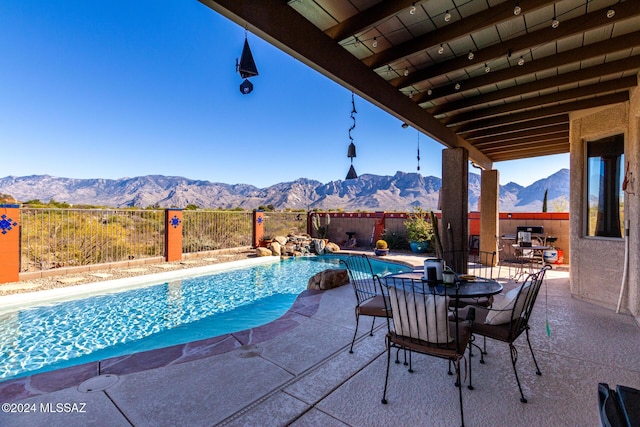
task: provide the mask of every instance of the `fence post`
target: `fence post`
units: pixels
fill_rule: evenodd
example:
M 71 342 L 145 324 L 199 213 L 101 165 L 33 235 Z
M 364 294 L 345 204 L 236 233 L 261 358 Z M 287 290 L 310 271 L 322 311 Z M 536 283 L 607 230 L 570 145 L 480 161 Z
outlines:
M 264 212 L 261 210 L 253 210 L 253 248 L 260 246 L 260 241 L 264 235 Z
M 20 261 L 20 210 L 18 204 L 0 204 L 0 283 L 16 282 L 19 281 Z
M 165 260 L 168 262 L 182 260 L 182 234 L 183 228 L 182 224 L 183 220 L 183 214 L 182 209 L 170 208 L 165 210 Z

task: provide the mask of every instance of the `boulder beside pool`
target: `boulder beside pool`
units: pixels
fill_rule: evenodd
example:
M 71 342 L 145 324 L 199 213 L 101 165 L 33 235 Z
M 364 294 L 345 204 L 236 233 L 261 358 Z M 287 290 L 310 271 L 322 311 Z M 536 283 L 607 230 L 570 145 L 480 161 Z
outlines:
M 328 269 L 316 274 L 309 279 L 307 289 L 314 290 L 327 290 L 342 286 L 350 282 L 347 270 L 341 269 Z
M 325 249 L 325 253 L 336 253 L 341 251 L 340 246 L 337 244 L 332 242 L 328 242 L 326 245 Z
M 258 257 L 265 256 L 272 256 L 273 254 L 271 250 L 267 248 L 261 247 L 257 247 L 256 250 L 256 254 Z

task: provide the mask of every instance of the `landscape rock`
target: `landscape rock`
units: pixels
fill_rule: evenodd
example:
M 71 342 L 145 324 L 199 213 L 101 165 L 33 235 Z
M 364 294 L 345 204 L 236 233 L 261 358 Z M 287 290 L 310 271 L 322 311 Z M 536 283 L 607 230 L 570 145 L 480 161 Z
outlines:
M 347 270 L 341 269 L 328 269 L 316 274 L 309 279 L 307 289 L 318 290 L 327 290 L 342 286 L 349 283 L 349 279 Z
M 284 236 L 277 236 L 273 239 L 277 242 L 282 246 L 285 246 L 289 240 L 289 238 Z
M 257 247 L 256 250 L 256 254 L 258 257 L 267 256 L 272 256 L 273 254 L 271 250 L 267 248 L 261 247 Z
M 280 256 L 282 253 L 281 248 L 281 244 L 276 241 L 275 241 L 271 243 L 270 248 L 274 256 Z
M 341 249 L 339 245 L 335 243 L 331 242 L 328 242 L 325 248 L 325 252 L 331 253 L 335 253 L 340 252 Z
M 282 251 L 283 255 L 287 255 L 292 256 L 290 255 L 295 255 L 296 250 L 297 252 L 296 246 L 294 243 L 289 241 L 289 242 L 286 243 L 282 249 Z
M 326 245 L 323 239 L 314 239 L 312 241 L 313 243 L 313 247 L 315 251 L 316 254 L 320 255 L 324 254 Z

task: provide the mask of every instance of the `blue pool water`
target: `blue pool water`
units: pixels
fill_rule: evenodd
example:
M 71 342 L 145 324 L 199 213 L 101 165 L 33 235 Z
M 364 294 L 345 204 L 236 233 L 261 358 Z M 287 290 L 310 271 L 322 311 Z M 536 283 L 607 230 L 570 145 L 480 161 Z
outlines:
M 219 272 L 208 275 L 178 280 L 126 291 L 25 309 L 0 316 L 0 380 L 8 379 L 157 348 L 194 341 L 255 327 L 269 322 L 281 316 L 290 308 L 298 294 L 306 289 L 309 278 L 318 272 L 330 268 L 340 268 L 339 256 L 286 259 L 275 263 Z M 373 260 L 374 271 L 380 275 L 408 270 L 405 266 Z

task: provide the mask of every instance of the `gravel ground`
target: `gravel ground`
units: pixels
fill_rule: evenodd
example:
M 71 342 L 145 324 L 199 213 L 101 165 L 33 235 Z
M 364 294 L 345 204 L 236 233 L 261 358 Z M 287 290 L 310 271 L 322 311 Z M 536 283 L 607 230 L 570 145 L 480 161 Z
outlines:
M 64 274 L 47 277 L 0 284 L 0 296 L 20 293 L 33 292 L 45 290 L 117 279 L 151 274 L 174 270 L 191 268 L 251 258 L 256 256 L 254 250 L 245 250 L 234 252 L 228 252 L 210 255 L 202 258 L 195 257 L 180 261 L 141 265 L 133 267 L 107 269 L 88 272 Z

